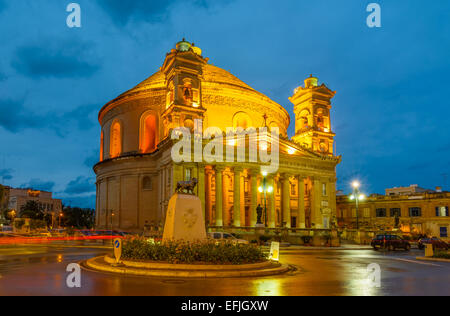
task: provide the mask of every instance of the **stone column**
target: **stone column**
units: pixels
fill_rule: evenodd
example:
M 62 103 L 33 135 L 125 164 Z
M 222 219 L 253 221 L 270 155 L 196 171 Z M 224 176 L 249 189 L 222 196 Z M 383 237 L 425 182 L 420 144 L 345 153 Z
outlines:
M 211 191 L 212 183 L 212 174 L 211 170 L 207 169 L 209 170 L 205 171 L 206 175 L 205 180 L 205 191 L 206 189 L 205 196 L 205 211 L 206 215 L 205 220 L 208 226 L 209 225 L 214 225 L 212 215 L 212 189 Z
M 298 222 L 298 227 L 301 228 L 306 228 L 306 224 L 305 205 L 305 186 L 304 179 L 302 176 L 298 176 L 298 217 L 299 215 Z
M 259 172 L 255 170 L 251 170 L 251 195 L 250 216 L 250 225 L 251 227 L 255 227 L 257 222 L 257 215 L 256 210 L 257 206 L 258 186 L 258 180 L 257 176 Z
M 206 223 L 206 213 L 205 194 L 205 167 L 201 165 L 199 165 L 197 171 L 198 179 L 198 183 L 197 187 L 198 197 L 201 201 L 203 216 Z
M 267 207 L 268 223 L 268 227 L 271 228 L 275 228 L 276 226 L 275 202 L 275 194 L 274 177 L 269 175 L 267 178 L 267 183 L 268 187 L 272 187 L 273 189 L 271 193 L 267 192 L 268 203 Z
M 312 223 L 315 223 L 315 228 L 322 228 L 323 224 L 321 210 L 322 192 L 322 188 L 320 179 L 314 178 L 313 183 L 313 194 L 312 213 L 311 215 Z
M 216 166 L 215 169 L 215 196 L 216 194 L 215 201 L 216 206 L 215 219 L 215 225 L 219 227 L 223 227 L 223 172 L 224 168 Z
M 234 200 L 233 213 L 234 211 L 233 218 L 233 224 L 236 228 L 241 226 L 241 175 L 242 169 L 238 167 L 234 168 Z
M 285 222 L 287 228 L 291 228 L 291 219 L 290 198 L 290 185 L 289 176 L 288 174 L 284 174 L 281 180 L 282 184 L 282 200 L 283 218 L 283 222 Z

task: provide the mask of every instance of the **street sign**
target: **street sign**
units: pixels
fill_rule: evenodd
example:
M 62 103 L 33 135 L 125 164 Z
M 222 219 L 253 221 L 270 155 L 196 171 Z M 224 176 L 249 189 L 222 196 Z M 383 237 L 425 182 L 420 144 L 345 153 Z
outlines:
M 116 239 L 115 238 L 113 245 L 114 243 L 114 253 L 116 261 L 116 264 L 118 264 L 121 258 L 122 252 L 122 239 L 118 239 L 120 238 Z
M 278 242 L 272 242 L 271 247 L 269 259 L 275 261 L 279 261 L 279 257 L 280 255 L 279 251 L 280 247 L 280 243 Z

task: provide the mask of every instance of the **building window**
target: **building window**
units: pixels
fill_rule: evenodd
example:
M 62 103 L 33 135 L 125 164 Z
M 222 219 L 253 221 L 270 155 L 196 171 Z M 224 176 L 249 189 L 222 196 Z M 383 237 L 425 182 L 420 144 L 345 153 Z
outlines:
M 297 194 L 296 190 L 296 186 L 295 184 L 291 184 L 291 194 L 292 196 L 296 196 Z
M 421 208 L 419 207 L 411 207 L 413 208 L 409 208 L 409 211 L 410 217 L 421 217 Z
M 101 135 L 100 148 L 100 162 L 102 162 L 104 158 L 104 133 L 105 132 L 101 131 Z
M 436 207 L 436 217 L 449 217 L 449 207 L 445 206 L 440 206 Z
M 185 171 L 185 181 L 191 181 L 192 171 L 192 169 L 188 168 L 186 168 Z
M 396 217 L 401 217 L 401 209 L 399 208 L 391 208 L 390 211 L 390 216 L 395 218 Z
M 387 215 L 386 208 L 378 208 L 380 209 L 376 209 L 376 217 L 382 218 L 383 217 L 387 217 Z
M 145 176 L 143 179 L 143 190 L 152 190 L 152 180 L 149 176 Z
M 366 218 L 369 218 L 370 216 L 370 208 L 364 208 L 363 212 L 363 216 Z
M 327 196 L 327 185 L 328 184 L 324 183 L 322 185 L 322 194 L 323 196 Z
M 446 227 L 440 227 L 440 237 L 443 238 L 448 238 L 448 228 Z
M 156 116 L 146 113 L 141 117 L 140 136 L 140 149 L 142 153 L 149 153 L 154 152 L 157 148 L 157 121 Z
M 111 158 L 115 158 L 120 156 L 122 152 L 122 128 L 120 123 L 116 121 L 112 126 L 111 128 L 110 139 L 110 156 Z

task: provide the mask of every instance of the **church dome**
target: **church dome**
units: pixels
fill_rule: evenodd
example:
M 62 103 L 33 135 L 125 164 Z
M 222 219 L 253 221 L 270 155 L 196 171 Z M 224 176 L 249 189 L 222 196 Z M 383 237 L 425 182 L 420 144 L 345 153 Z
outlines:
M 176 50 L 182 52 L 186 52 L 190 50 L 192 46 L 192 44 L 188 42 L 183 38 L 183 40 L 177 43 L 176 46 Z
M 290 121 L 289 113 L 280 105 L 265 95 L 257 91 L 229 72 L 221 68 L 208 64 L 208 60 L 199 55 L 201 50 L 193 51 L 191 43 L 188 51 L 181 51 L 187 48 L 186 42 L 179 42 L 176 50 L 169 53 L 167 58 L 180 54 L 181 58 L 189 58 L 196 61 L 199 83 L 196 100 L 192 106 L 205 111 L 203 118 L 204 128 L 216 127 L 224 131 L 228 128 L 244 127 L 278 127 L 281 135 L 286 137 Z M 145 80 L 106 104 L 99 112 L 99 120 L 104 137 L 103 146 L 110 149 L 113 138 L 121 140 L 122 145 L 110 151 L 109 156 L 105 150 L 105 157 L 115 157 L 119 153 L 149 152 L 146 148 L 152 148 L 167 137 L 170 122 L 164 119 L 165 112 L 170 108 L 173 92 L 162 68 Z M 154 135 L 143 146 L 140 134 L 145 130 L 154 130 Z M 182 122 L 185 126 L 194 119 L 186 116 Z

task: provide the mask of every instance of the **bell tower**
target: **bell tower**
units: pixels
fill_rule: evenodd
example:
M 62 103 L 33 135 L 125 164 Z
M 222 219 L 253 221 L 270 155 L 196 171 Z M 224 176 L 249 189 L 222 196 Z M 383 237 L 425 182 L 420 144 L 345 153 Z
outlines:
M 289 100 L 294 104 L 295 122 L 295 129 L 296 133 L 293 139 L 295 142 L 310 149 L 315 152 L 325 155 L 333 156 L 334 134 L 331 129 L 330 111 L 332 107 L 331 104 L 331 99 L 335 96 L 336 92 L 332 91 L 323 84 L 318 86 L 318 78 L 311 76 L 305 80 L 305 86 L 296 88 L 293 96 Z
M 167 89 L 166 106 L 165 110 L 162 115 L 164 127 L 164 138 L 170 135 L 171 130 L 177 127 L 186 127 L 193 130 L 195 119 L 202 119 L 206 110 L 202 106 L 201 90 L 202 66 L 207 63 L 208 59 L 203 58 L 201 49 L 183 39 L 184 40 L 176 44 L 176 49 L 172 49 L 167 55 L 161 70 L 166 76 L 166 85 Z

